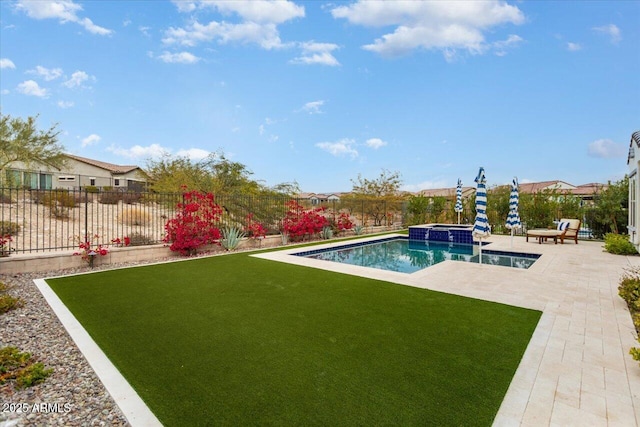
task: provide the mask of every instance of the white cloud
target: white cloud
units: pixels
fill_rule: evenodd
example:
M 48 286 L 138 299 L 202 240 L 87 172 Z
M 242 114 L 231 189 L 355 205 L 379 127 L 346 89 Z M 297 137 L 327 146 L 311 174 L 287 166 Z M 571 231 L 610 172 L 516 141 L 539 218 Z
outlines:
M 352 158 L 358 157 L 358 151 L 354 147 L 356 140 L 345 138 L 335 142 L 324 142 L 316 143 L 315 146 L 337 157 L 348 155 Z
M 310 114 L 319 114 L 324 112 L 321 109 L 324 103 L 324 100 L 317 100 L 319 101 L 314 101 L 308 102 L 302 107 L 302 111 L 304 111 Z
M 7 89 L 4 89 L 0 91 L 0 94 L 5 95 L 9 94 L 11 92 Z
M 603 25 L 605 26 L 594 27 L 593 30 L 599 33 L 601 33 L 609 36 L 611 43 L 616 44 L 621 41 L 622 37 L 621 34 L 621 30 L 615 24 Z
M 61 68 L 57 68 L 49 69 L 38 65 L 35 69 L 26 71 L 28 73 L 37 75 L 41 77 L 46 81 L 55 80 L 63 75 L 63 71 Z
M 504 56 L 507 54 L 507 50 L 517 47 L 523 40 L 520 36 L 516 35 L 509 35 L 506 40 L 498 41 L 494 42 L 492 45 L 495 51 L 495 54 L 499 56 Z
M 572 51 L 578 51 L 582 49 L 582 46 L 578 43 L 568 42 L 567 45 L 567 50 Z
M 23 11 L 31 18 L 39 20 L 48 19 L 57 19 L 63 24 L 69 22 L 73 22 L 78 24 L 85 28 L 90 33 L 101 35 L 111 35 L 113 31 L 97 25 L 93 23 L 91 19 L 87 18 L 80 18 L 77 13 L 82 11 L 82 6 L 75 3 L 71 0 L 54 0 L 50 1 L 32 0 L 18 0 L 15 7 L 19 10 Z
M 4 68 L 10 69 L 14 69 L 16 68 L 14 63 L 9 59 L 7 58 L 0 58 L 0 69 L 6 69 Z
M 69 88 L 84 87 L 83 83 L 89 80 L 95 80 L 95 77 L 89 76 L 86 72 L 82 71 L 77 71 L 72 74 L 71 78 L 64 82 L 63 81 L 63 85 Z
M 41 88 L 38 83 L 32 80 L 28 80 L 21 83 L 17 86 L 16 90 L 20 93 L 31 96 L 35 96 L 44 98 L 48 96 L 48 92 L 46 88 Z
M 624 145 L 616 143 L 609 139 L 600 139 L 595 141 L 594 141 L 588 145 L 588 154 L 593 157 L 602 158 L 615 158 L 624 157 L 627 153 L 626 147 Z
M 183 28 L 170 27 L 165 33 L 163 40 L 164 44 L 178 44 L 186 46 L 194 46 L 200 43 L 215 41 L 221 44 L 233 42 L 256 44 L 267 50 L 289 46 L 281 41 L 277 25 L 298 17 L 304 17 L 304 8 L 289 1 L 257 0 L 245 2 L 235 1 L 174 1 L 179 11 L 190 12 L 196 9 L 202 9 L 211 8 L 222 14 L 235 18 L 240 22 L 212 21 L 205 25 L 195 21 Z
M 190 64 L 197 63 L 201 58 L 198 57 L 190 53 L 185 51 L 177 53 L 170 53 L 166 51 L 162 54 L 157 57 L 166 63 L 175 63 Z
M 140 26 L 138 29 L 142 34 L 148 37 L 150 37 L 149 31 L 151 28 L 152 27 L 144 26 Z
M 383 35 L 370 44 L 364 45 L 363 49 L 378 53 L 383 56 L 398 56 L 420 48 L 441 50 L 447 60 L 452 60 L 460 50 L 473 54 L 482 54 L 492 47 L 485 40 L 484 33 L 489 32 L 495 27 L 509 23 L 518 25 L 524 22 L 524 16 L 520 9 L 499 0 L 483 1 L 457 1 L 453 2 L 439 1 L 422 2 L 414 1 L 393 1 L 387 2 L 358 0 L 357 2 L 344 6 L 338 6 L 331 11 L 334 18 L 343 18 L 356 25 L 381 28 L 395 26 L 395 31 Z
M 171 150 L 163 147 L 158 144 L 152 144 L 145 147 L 139 145 L 135 145 L 127 149 L 119 147 L 113 146 L 108 147 L 107 150 L 121 156 L 129 158 L 158 158 L 171 153 Z
M 377 149 L 388 144 L 384 141 L 379 138 L 371 138 L 366 141 L 366 145 L 371 148 L 376 149 Z
M 319 43 L 311 41 L 298 44 L 302 49 L 301 55 L 291 60 L 290 63 L 297 64 L 313 65 L 315 64 L 331 66 L 338 66 L 340 65 L 339 61 L 335 58 L 331 52 L 339 48 L 338 45 L 330 43 Z
M 58 107 L 61 108 L 65 109 L 70 108 L 74 106 L 74 102 L 70 101 L 62 101 L 62 100 L 57 102 Z
M 102 138 L 98 135 L 96 134 L 92 134 L 81 140 L 81 145 L 83 148 L 98 143 L 101 139 Z
M 192 160 L 198 161 L 204 159 L 211 154 L 211 152 L 204 150 L 196 148 L 193 148 L 185 150 L 179 150 L 175 155 L 182 157 L 186 157 Z
M 297 5 L 291 1 L 271 0 L 236 1 L 220 0 L 202 0 L 190 1 L 172 0 L 180 12 L 190 12 L 198 8 L 212 8 L 225 15 L 236 14 L 246 20 L 256 22 L 261 22 L 282 23 L 298 17 L 305 17 L 304 7 Z

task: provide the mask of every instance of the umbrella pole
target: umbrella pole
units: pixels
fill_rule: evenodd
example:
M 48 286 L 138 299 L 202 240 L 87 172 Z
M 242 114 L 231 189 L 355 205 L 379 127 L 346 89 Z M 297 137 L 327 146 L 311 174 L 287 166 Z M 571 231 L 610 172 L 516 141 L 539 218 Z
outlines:
M 457 215 L 457 223 L 459 226 L 460 222 L 460 212 L 458 212 Z
M 482 239 L 479 239 L 479 264 L 482 264 Z
M 514 229 L 512 226 L 511 231 L 511 248 L 513 248 L 513 243 L 514 233 Z

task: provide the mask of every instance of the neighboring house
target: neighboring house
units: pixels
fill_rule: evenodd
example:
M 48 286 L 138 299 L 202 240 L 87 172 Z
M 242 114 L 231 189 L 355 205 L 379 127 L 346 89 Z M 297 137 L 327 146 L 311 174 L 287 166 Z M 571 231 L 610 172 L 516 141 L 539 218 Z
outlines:
M 146 184 L 146 175 L 140 167 L 133 165 L 122 166 L 69 154 L 65 154 L 66 158 L 65 166 L 60 169 L 46 165 L 41 165 L 37 167 L 26 168 L 25 165 L 17 162 L 9 166 L 7 172 L 11 185 L 25 187 L 33 189 L 76 189 L 91 186 L 100 188 L 109 187 L 116 189 L 140 191 L 144 189 Z
M 336 201 L 340 201 L 340 194 L 338 193 L 323 194 L 315 193 L 301 193 L 297 195 L 299 199 L 305 199 L 309 201 L 313 205 L 319 205 L 325 203 Z
M 629 170 L 629 190 L 628 213 L 628 229 L 630 241 L 640 250 L 640 236 L 638 232 L 638 226 L 640 223 L 640 213 L 638 209 L 637 202 L 640 198 L 640 189 L 638 172 L 640 168 L 640 131 L 636 131 L 631 136 L 630 145 L 627 163 Z

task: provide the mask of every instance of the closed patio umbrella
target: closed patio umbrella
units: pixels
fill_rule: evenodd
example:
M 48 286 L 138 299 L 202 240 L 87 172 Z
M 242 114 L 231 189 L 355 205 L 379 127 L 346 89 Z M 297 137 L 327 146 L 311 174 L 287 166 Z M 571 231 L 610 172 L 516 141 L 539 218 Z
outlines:
M 460 179 L 458 179 L 456 191 L 456 203 L 454 209 L 457 214 L 457 223 L 460 224 L 460 214 L 463 210 L 462 201 L 462 183 Z
M 514 177 L 512 183 L 509 204 L 509 212 L 506 223 L 506 227 L 511 230 L 511 247 L 513 247 L 513 241 L 514 231 L 519 228 L 521 228 L 521 221 L 519 215 L 518 209 L 519 203 L 519 194 L 517 177 Z
M 479 247 L 480 263 L 482 263 L 482 239 L 490 236 L 491 235 L 486 212 L 487 201 L 485 172 L 483 167 L 480 167 L 478 175 L 475 179 L 476 185 L 476 215 L 474 225 L 472 232 L 473 236 L 480 240 Z

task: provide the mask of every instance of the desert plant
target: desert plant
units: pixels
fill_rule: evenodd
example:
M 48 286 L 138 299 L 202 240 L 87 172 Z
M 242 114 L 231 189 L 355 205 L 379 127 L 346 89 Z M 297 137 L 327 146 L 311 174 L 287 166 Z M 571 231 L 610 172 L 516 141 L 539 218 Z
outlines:
M 0 234 L 3 235 L 15 235 L 19 233 L 21 229 L 21 227 L 18 223 L 9 221 L 0 221 Z
M 353 228 L 354 234 L 357 235 L 362 235 L 364 232 L 364 226 L 362 225 L 355 225 Z
M 610 233 L 605 234 L 605 243 L 604 247 L 605 251 L 613 254 L 626 255 L 634 255 L 638 253 L 635 247 L 629 240 L 628 236 L 626 235 Z
M 118 204 L 122 199 L 123 201 L 123 193 L 115 191 L 103 191 L 98 199 L 99 202 L 103 204 Z
M 280 235 L 281 235 L 281 241 L 282 245 L 287 245 L 289 242 L 289 235 L 288 233 L 283 231 Z
M 150 222 L 150 217 L 149 213 L 142 209 L 138 208 L 131 207 L 122 211 L 118 216 L 118 221 L 123 224 L 138 226 L 146 224 Z
M 324 226 L 322 229 L 321 233 L 322 239 L 327 240 L 333 238 L 333 229 L 329 226 Z
M 220 244 L 228 251 L 236 249 L 242 239 L 246 234 L 236 227 L 226 227 L 221 230 L 222 236 L 220 240 Z
M 85 186 L 84 189 L 87 193 L 98 193 L 99 191 L 98 187 L 96 186 Z
M 130 246 L 138 246 L 151 245 L 155 243 L 156 241 L 152 238 L 148 236 L 141 233 L 133 233 L 129 235 Z
M 42 382 L 54 371 L 51 369 L 45 369 L 44 365 L 40 362 L 34 362 L 31 357 L 31 354 L 26 352 L 20 352 L 16 347 L 9 346 L 0 348 L 0 386 L 14 379 L 17 388 L 24 388 L 29 387 Z
M 24 305 L 24 301 L 21 298 L 12 296 L 7 294 L 0 294 L 0 314 L 8 313 L 7 312 L 21 307 Z

